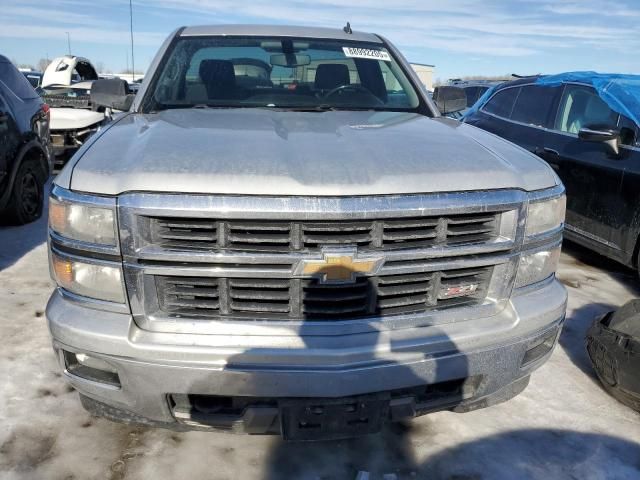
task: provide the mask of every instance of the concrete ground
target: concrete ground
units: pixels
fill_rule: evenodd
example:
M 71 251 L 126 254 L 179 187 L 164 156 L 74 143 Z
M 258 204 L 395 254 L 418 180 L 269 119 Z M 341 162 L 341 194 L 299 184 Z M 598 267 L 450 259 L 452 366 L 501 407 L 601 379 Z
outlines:
M 0 479 L 84 480 L 89 479 L 295 479 L 414 478 L 472 480 L 487 479 L 640 479 L 640 415 L 617 402 L 603 391 L 593 373 L 584 348 L 584 334 L 594 318 L 638 295 L 640 283 L 632 272 L 577 246 L 565 245 L 559 276 L 569 290 L 568 318 L 559 344 L 549 362 L 536 372 L 524 393 L 507 403 L 466 414 L 438 413 L 386 429 L 383 433 L 357 440 L 310 444 L 286 444 L 276 437 L 255 437 L 195 432 L 183 433 L 125 426 L 90 417 L 81 407 L 77 394 L 62 380 L 52 352 L 44 314 L 45 305 L 53 285 L 49 278 L 46 251 L 46 224 L 45 220 L 19 228 L 0 228 L 0 379 Z

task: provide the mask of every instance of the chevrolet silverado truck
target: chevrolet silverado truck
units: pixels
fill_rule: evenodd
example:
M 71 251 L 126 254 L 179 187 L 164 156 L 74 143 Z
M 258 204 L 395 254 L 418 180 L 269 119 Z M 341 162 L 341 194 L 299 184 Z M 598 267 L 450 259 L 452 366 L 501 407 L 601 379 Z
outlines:
M 314 440 L 355 436 L 379 431 L 384 424 L 440 410 L 467 411 L 505 401 L 524 390 L 533 371 L 549 359 L 565 318 L 567 293 L 555 277 L 562 237 L 565 204 L 564 187 L 549 166 L 527 151 L 477 128 L 441 117 L 406 60 L 390 42 L 378 35 L 337 29 L 233 25 L 179 28 L 164 42 L 133 101 L 110 80 L 96 81 L 96 92 L 122 92 L 101 100 L 106 108 L 129 103 L 127 110 L 84 144 L 54 181 L 50 197 L 49 242 L 51 272 L 57 284 L 45 312 L 60 367 L 90 413 L 114 420 L 183 430 L 195 429 L 283 435 L 287 440 Z

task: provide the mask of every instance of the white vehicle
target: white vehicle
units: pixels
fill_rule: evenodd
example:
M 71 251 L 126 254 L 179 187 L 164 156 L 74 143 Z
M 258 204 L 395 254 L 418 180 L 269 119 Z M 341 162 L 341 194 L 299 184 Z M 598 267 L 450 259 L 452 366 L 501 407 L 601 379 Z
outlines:
M 55 166 L 60 168 L 87 139 L 92 134 L 98 129 L 105 119 L 105 112 L 93 110 L 90 100 L 90 92 L 93 81 L 98 79 L 97 73 L 90 61 L 86 58 L 68 55 L 54 59 L 45 70 L 42 80 L 42 96 L 51 108 L 51 137 L 55 159 Z

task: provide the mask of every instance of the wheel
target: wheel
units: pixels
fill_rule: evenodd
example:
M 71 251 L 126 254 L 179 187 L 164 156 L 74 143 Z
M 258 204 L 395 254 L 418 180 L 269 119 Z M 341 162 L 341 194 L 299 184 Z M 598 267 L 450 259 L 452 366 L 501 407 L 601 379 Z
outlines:
M 21 225 L 35 221 L 42 215 L 43 207 L 45 176 L 37 159 L 31 158 L 26 158 L 21 164 L 16 175 L 9 201 L 2 215 L 3 220 L 6 220 L 9 224 Z

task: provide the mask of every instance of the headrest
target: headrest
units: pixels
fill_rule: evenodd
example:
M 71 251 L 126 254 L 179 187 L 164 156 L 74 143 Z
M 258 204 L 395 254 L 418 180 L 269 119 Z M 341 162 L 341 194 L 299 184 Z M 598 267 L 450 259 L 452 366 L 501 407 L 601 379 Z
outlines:
M 199 69 L 199 74 L 202 81 L 207 87 L 213 87 L 218 90 L 235 87 L 235 73 L 232 61 L 224 60 L 207 59 L 201 61 Z
M 341 64 L 319 64 L 317 67 L 315 76 L 314 87 L 321 90 L 330 90 L 342 85 L 346 85 L 350 84 L 350 77 L 347 65 Z

